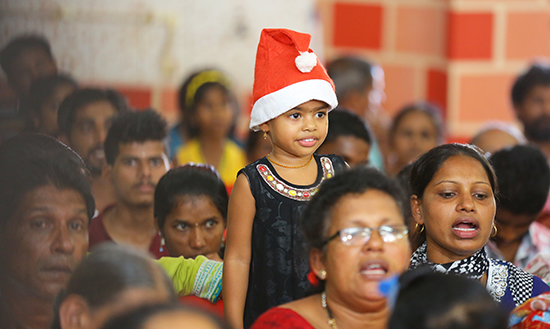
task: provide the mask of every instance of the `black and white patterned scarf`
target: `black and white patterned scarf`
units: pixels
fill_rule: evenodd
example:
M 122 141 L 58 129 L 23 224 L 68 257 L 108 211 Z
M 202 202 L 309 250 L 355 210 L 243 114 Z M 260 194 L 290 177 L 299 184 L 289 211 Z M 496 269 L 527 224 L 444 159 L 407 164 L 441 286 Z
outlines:
M 412 255 L 409 269 L 413 269 L 426 264 L 432 267 L 435 272 L 452 273 L 478 280 L 486 273 L 489 267 L 489 261 L 483 248 L 478 251 L 468 258 L 456 261 L 450 264 L 436 264 L 428 261 L 426 249 L 428 244 L 425 241 Z
M 431 266 L 433 271 L 445 273 L 452 273 L 478 280 L 488 271 L 487 286 L 487 290 L 497 302 L 501 301 L 507 289 L 509 289 L 516 307 L 520 305 L 531 297 L 534 285 L 533 275 L 518 268 L 511 263 L 500 260 L 489 259 L 486 255 L 484 248 L 478 251 L 468 258 L 454 262 L 450 264 L 436 264 L 428 261 L 426 251 L 427 245 L 425 241 L 412 255 L 409 269 L 411 270 L 423 265 L 427 265 Z

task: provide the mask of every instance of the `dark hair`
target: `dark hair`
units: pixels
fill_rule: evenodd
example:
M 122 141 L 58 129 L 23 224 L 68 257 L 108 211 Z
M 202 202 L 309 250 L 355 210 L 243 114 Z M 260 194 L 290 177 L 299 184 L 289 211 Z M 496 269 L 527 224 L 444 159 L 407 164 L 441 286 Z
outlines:
M 51 329 L 61 328 L 59 321 L 59 308 L 68 295 L 78 295 L 84 299 L 89 308 L 94 309 L 104 306 L 114 301 L 124 292 L 132 288 L 155 288 L 161 286 L 165 289 L 173 303 L 177 299 L 173 284 L 161 267 L 147 255 L 139 251 L 112 243 L 107 243 L 99 246 L 79 264 L 72 274 L 65 290 L 61 291 L 57 297 L 54 307 L 54 319 Z
M 43 186 L 53 185 L 59 188 L 67 188 L 74 189 L 82 195 L 86 205 L 88 218 L 91 219 L 95 211 L 95 205 L 91 190 L 90 181 L 82 159 L 73 151 L 57 140 L 49 136 L 38 134 L 22 134 L 7 140 L 0 145 L 0 195 L 0 226 L 5 226 L 8 221 L 12 219 L 22 199 L 26 193 Z
M 504 149 L 497 152 L 490 158 L 492 163 L 498 180 L 499 192 L 499 199 L 498 208 L 509 211 L 514 214 L 538 215 L 543 208 L 548 196 L 548 192 L 550 187 L 550 169 L 548 166 L 547 159 L 539 148 L 533 145 L 518 145 L 511 148 Z
M 176 198 L 182 196 L 207 196 L 214 204 L 222 216 L 225 222 L 227 218 L 228 198 L 227 191 L 218 174 L 212 166 L 206 165 L 198 165 L 192 164 L 170 170 L 160 179 L 155 189 L 154 202 L 154 214 L 158 221 L 158 225 L 159 229 L 163 229 L 166 217 L 175 207 Z
M 149 320 L 155 316 L 163 314 L 179 312 L 180 313 L 186 313 L 195 315 L 199 315 L 206 319 L 210 320 L 214 324 L 220 329 L 229 329 L 227 324 L 217 316 L 202 309 L 194 307 L 190 305 L 172 304 L 158 304 L 156 305 L 146 305 L 116 317 L 108 321 L 107 324 L 102 327 L 102 329 L 142 329 Z
M 233 135 L 238 106 L 236 99 L 229 90 L 230 84 L 226 76 L 220 71 L 213 69 L 206 69 L 191 74 L 184 82 L 180 88 L 178 97 L 181 117 L 183 125 L 189 137 L 192 138 L 197 137 L 200 133 L 200 127 L 197 126 L 194 119 L 196 112 L 197 104 L 201 102 L 209 90 L 216 88 L 222 91 L 228 102 L 234 111 L 233 120 L 233 124 L 230 130 L 229 137 Z
M 512 103 L 516 106 L 521 105 L 524 101 L 529 92 L 537 85 L 550 86 L 550 68 L 547 64 L 541 63 L 533 63 L 528 69 L 519 75 L 514 83 L 511 91 L 511 95 Z
M 396 180 L 400 185 L 405 193 L 406 200 L 409 201 L 412 195 L 410 185 L 410 179 L 413 163 L 408 163 L 410 164 L 405 165 L 396 176 Z M 410 227 L 411 222 L 413 222 L 412 212 L 410 206 L 406 207 L 405 224 Z M 409 233 L 409 239 L 413 236 Z
M 76 114 L 81 108 L 94 103 L 102 101 L 107 101 L 113 106 L 118 113 L 128 110 L 129 108 L 126 98 L 116 91 L 117 90 L 111 89 L 86 88 L 82 89 L 77 89 L 66 98 L 61 104 L 58 113 L 58 124 L 60 132 L 61 132 L 68 136 L 70 135 L 76 116 Z
M 301 226 L 310 248 L 322 249 L 323 245 L 327 238 L 327 231 L 330 224 L 330 219 L 332 208 L 344 197 L 349 194 L 362 194 L 369 190 L 377 190 L 386 193 L 394 199 L 403 217 L 406 215 L 406 209 L 409 205 L 406 201 L 402 190 L 398 183 L 392 179 L 387 177 L 376 169 L 364 167 L 356 167 L 339 174 L 332 178 L 323 182 L 318 191 L 308 204 L 301 218 Z
M 56 75 L 44 77 L 38 79 L 32 83 L 29 93 L 28 101 L 27 105 L 28 107 L 26 115 L 30 117 L 37 116 L 46 100 L 54 94 L 59 86 L 70 85 L 76 89 L 78 86 L 77 82 L 70 76 L 66 74 L 56 74 Z M 29 127 L 30 123 L 28 123 Z
M 420 112 L 426 114 L 430 119 L 436 130 L 437 138 L 439 143 L 443 142 L 445 133 L 445 130 L 442 117 L 441 112 L 439 108 L 433 104 L 426 102 L 416 102 L 408 105 L 402 108 L 394 118 L 391 125 L 389 133 L 390 138 L 390 142 L 392 142 L 398 126 L 401 122 L 409 113 L 416 112 Z
M 137 142 L 142 143 L 148 141 L 158 141 L 163 142 L 167 135 L 167 122 L 159 113 L 152 109 L 147 109 L 140 111 L 127 111 L 118 115 L 113 121 L 107 135 L 104 145 L 106 161 L 109 165 L 113 165 L 119 153 L 120 144 L 125 143 Z
M 352 136 L 365 141 L 369 146 L 372 142 L 371 135 L 367 127 L 358 115 L 338 106 L 337 108 L 328 114 L 329 124 L 328 133 L 324 142 L 325 143 L 334 142 L 339 136 Z
M 415 194 L 417 198 L 422 199 L 426 187 L 432 180 L 435 175 L 444 163 L 452 156 L 466 156 L 477 160 L 482 166 L 488 177 L 495 200 L 498 196 L 498 184 L 495 172 L 489 161 L 482 155 L 480 150 L 477 146 L 466 144 L 453 143 L 441 145 L 434 148 L 424 154 L 414 162 L 410 176 L 410 190 L 411 196 Z M 413 232 L 412 240 L 414 246 L 420 246 L 425 240 L 425 231 L 419 234 Z
M 506 315 L 480 282 L 456 275 L 433 272 L 430 267 L 425 266 L 403 273 L 399 279 L 400 287 L 395 306 L 389 321 L 389 329 L 506 329 L 508 323 Z
M 24 51 L 28 49 L 37 48 L 41 48 L 53 61 L 54 59 L 52 54 L 50 45 L 48 41 L 44 36 L 36 35 L 24 35 L 12 39 L 0 52 L 0 65 L 8 77 L 11 73 L 11 68 L 14 62 L 20 55 Z
M 361 59 L 354 57 L 341 57 L 334 60 L 327 65 L 327 73 L 333 81 L 335 86 L 337 96 L 340 102 L 349 96 L 350 93 L 355 92 L 365 93 L 367 89 L 373 85 L 372 65 Z
M 422 155 L 419 159 L 415 161 L 411 171 L 410 182 L 411 194 L 416 196 L 421 200 L 426 187 L 430 183 L 437 172 L 446 160 L 453 156 L 466 156 L 477 160 L 483 167 L 488 177 L 494 196 L 498 196 L 498 185 L 496 176 L 493 168 L 489 161 L 482 155 L 478 147 L 466 144 L 453 143 L 441 145 L 434 148 Z

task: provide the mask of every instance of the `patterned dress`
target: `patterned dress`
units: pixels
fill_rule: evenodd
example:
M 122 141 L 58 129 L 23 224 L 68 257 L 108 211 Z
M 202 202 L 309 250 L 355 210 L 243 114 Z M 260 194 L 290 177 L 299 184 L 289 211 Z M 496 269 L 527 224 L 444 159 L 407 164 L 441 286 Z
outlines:
M 318 168 L 318 175 L 316 180 L 312 185 L 304 186 L 297 186 L 286 181 L 279 176 L 269 161 L 264 157 L 245 167 L 238 174 L 242 173 L 247 177 L 252 194 L 255 199 L 256 214 L 254 220 L 252 232 L 252 248 L 248 289 L 244 314 L 244 328 L 249 328 L 256 319 L 264 312 L 271 308 L 303 297 L 310 287 L 307 277 L 309 270 L 308 252 L 305 240 L 299 226 L 299 219 L 307 203 L 316 192 L 319 186 L 323 181 L 344 170 L 346 166 L 342 158 L 335 155 L 314 155 Z

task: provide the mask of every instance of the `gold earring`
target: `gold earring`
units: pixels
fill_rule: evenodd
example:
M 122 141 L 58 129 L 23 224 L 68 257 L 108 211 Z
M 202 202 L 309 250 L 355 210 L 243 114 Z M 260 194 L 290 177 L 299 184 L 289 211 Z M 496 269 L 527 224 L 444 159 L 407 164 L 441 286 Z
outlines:
M 325 280 L 326 276 L 326 272 L 325 270 L 321 270 L 320 274 L 320 278 L 321 280 Z
M 494 233 L 491 234 L 491 237 L 495 237 L 496 236 L 498 231 L 496 226 L 497 225 L 493 224 Z
M 420 225 L 421 228 L 419 232 L 418 230 L 418 228 L 419 224 L 417 222 L 415 225 L 415 231 L 418 231 L 418 232 L 417 233 L 419 234 L 423 232 L 424 230 L 424 226 L 425 225 L 421 224 Z
M 267 131 L 263 131 L 263 138 L 264 140 L 267 139 Z

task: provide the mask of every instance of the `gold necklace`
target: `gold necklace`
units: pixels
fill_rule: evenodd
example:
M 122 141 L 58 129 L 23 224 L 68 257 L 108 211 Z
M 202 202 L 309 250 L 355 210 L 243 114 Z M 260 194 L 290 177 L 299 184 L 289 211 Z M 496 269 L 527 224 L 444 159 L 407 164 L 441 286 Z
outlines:
M 322 296 L 322 306 L 325 310 L 326 309 L 328 317 L 329 318 L 328 323 L 332 329 L 338 329 L 338 327 L 330 309 L 328 306 L 326 299 L 326 292 L 323 292 L 321 298 Z
M 290 166 L 281 164 L 271 159 L 269 155 L 266 156 L 268 160 L 274 164 L 284 168 L 291 169 L 295 169 L 302 168 L 306 166 L 312 161 L 314 157 L 312 153 L 310 160 L 309 158 L 308 162 L 302 165 L 296 166 Z

